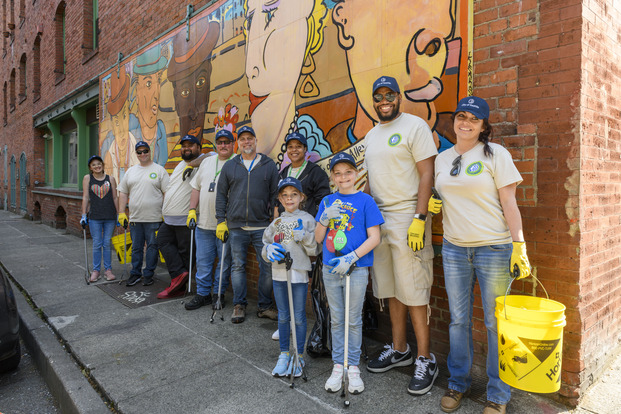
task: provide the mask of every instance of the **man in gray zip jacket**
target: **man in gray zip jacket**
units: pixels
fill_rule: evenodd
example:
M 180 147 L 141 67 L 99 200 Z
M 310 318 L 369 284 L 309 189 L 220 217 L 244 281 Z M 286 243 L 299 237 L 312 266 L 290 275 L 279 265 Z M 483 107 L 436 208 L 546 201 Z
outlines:
M 261 253 L 263 246 L 262 237 L 264 230 L 270 223 L 272 213 L 276 204 L 278 181 L 278 171 L 275 162 L 267 156 L 256 152 L 257 140 L 254 130 L 249 126 L 243 126 L 238 131 L 238 145 L 242 153 L 228 161 L 222 168 L 217 188 L 216 203 L 216 218 L 218 223 L 216 234 L 219 239 L 225 241 L 225 234 L 230 232 L 229 240 L 232 253 L 232 263 L 231 280 L 234 296 L 234 307 L 231 321 L 238 324 L 245 320 L 245 310 L 247 303 L 246 267 L 248 247 L 252 244 L 255 250 L 260 273 L 258 283 L 258 307 L 257 316 L 277 320 L 277 311 L 273 308 L 271 264 L 262 259 Z

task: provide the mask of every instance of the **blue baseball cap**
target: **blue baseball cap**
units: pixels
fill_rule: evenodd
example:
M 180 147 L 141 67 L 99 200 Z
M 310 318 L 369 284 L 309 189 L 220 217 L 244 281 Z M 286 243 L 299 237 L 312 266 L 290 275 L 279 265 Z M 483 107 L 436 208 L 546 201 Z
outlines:
M 215 139 L 216 141 L 221 138 L 225 138 L 230 140 L 231 141 L 235 141 L 235 139 L 231 131 L 224 129 L 220 129 L 216 134 Z
M 141 147 L 145 147 L 149 149 L 150 149 L 150 147 L 148 143 L 144 141 L 140 140 L 142 141 L 138 141 L 135 145 L 135 150 L 139 150 L 137 149 Z
M 250 126 L 243 126 L 237 130 L 237 133 L 238 137 L 241 136 L 242 133 L 247 132 L 251 134 L 252 136 L 256 138 L 256 135 L 254 129 Z
M 303 193 L 301 182 L 297 179 L 293 177 L 287 177 L 279 181 L 278 188 L 278 192 L 285 187 L 289 186 L 293 186 L 295 188 L 300 192 Z
M 376 91 L 376 90 L 382 87 L 386 87 L 390 89 L 395 92 L 400 93 L 400 89 L 398 84 L 395 78 L 388 76 L 382 76 L 375 81 L 373 85 L 373 95 Z
M 98 155 L 92 155 L 88 160 L 88 161 L 87 165 L 90 166 L 91 162 L 95 160 L 97 160 L 103 163 L 103 159 Z
M 342 152 L 337 154 L 331 159 L 330 164 L 330 171 L 332 171 L 335 166 L 339 163 L 344 162 L 348 163 L 356 169 L 357 169 L 356 163 L 354 157 L 348 153 L 344 152 Z
M 180 145 L 181 144 L 188 141 L 196 144 L 200 146 L 201 146 L 201 142 L 200 141 L 196 136 L 187 134 L 189 135 L 185 135 L 180 141 Z
M 285 143 L 286 144 L 290 142 L 292 140 L 296 140 L 306 147 L 307 147 L 307 141 L 305 137 L 303 135 L 298 132 L 292 132 L 286 136 Z
M 474 96 L 470 96 L 464 98 L 460 100 L 454 113 L 455 115 L 459 112 L 467 112 L 471 113 L 480 119 L 489 119 L 489 107 L 487 103 L 484 99 Z

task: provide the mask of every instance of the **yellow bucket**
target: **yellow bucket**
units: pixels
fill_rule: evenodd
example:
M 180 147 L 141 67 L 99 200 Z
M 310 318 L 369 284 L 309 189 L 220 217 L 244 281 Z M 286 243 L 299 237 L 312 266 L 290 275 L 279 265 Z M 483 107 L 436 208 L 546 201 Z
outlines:
M 556 392 L 560 389 L 563 333 L 563 328 L 566 324 L 565 313 L 565 307 L 562 303 L 546 298 L 518 295 L 507 295 L 496 298 L 496 314 L 498 329 L 499 376 L 507 384 L 515 388 L 534 393 L 549 393 Z
M 130 232 L 127 233 L 126 257 L 124 261 L 123 256 L 124 234 L 122 234 L 112 237 L 111 240 L 113 247 L 116 251 L 118 260 L 122 264 L 131 263 L 132 242 Z M 159 256 L 161 263 L 165 263 L 164 259 L 160 251 Z M 156 233 L 157 236 L 157 230 Z

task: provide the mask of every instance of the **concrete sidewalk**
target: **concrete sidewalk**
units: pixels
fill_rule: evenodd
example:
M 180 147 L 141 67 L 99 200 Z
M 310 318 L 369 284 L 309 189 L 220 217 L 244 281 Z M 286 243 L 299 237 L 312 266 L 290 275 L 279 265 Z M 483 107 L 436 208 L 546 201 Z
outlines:
M 0 210 L 0 261 L 46 322 L 39 319 L 32 307 L 22 300 L 18 304 L 28 342 L 45 377 L 53 383 L 51 387 L 64 412 L 99 413 L 114 411 L 125 413 L 250 413 L 279 412 L 314 413 L 346 411 L 339 395 L 327 393 L 323 388 L 332 368 L 331 360 L 307 358 L 308 382 L 296 379 L 296 388 L 290 390 L 286 381 L 271 377 L 271 371 L 278 356 L 278 344 L 269 338 L 277 326 L 276 322 L 256 317 L 253 302 L 248 307 L 248 319 L 241 325 L 230 324 L 231 297 L 228 293 L 223 322 L 218 319 L 210 325 L 211 309 L 185 310 L 180 299 L 132 309 L 126 307 L 93 285 L 86 286 L 85 279 L 83 240 L 59 230 L 25 220 L 11 213 Z M 352 396 L 349 411 L 359 413 L 440 413 L 439 402 L 445 390 L 437 385 L 426 395 L 414 397 L 405 392 L 414 368 L 409 367 L 373 375 L 362 369 L 365 391 L 360 395 Z M 604 384 L 597 383 L 585 398 L 582 406 L 572 411 L 538 395 L 515 391 L 508 407 L 509 413 L 612 413 L 621 406 L 620 395 L 614 389 L 621 381 L 621 370 L 610 368 Z M 481 413 L 484 406 L 468 398 L 458 412 L 462 414 Z M 113 258 L 113 269 L 118 278 L 124 273 L 122 266 Z M 369 351 L 372 356 L 381 348 L 381 344 L 369 342 Z M 157 277 L 169 281 L 166 272 L 159 267 Z M 442 367 L 441 375 L 446 375 L 446 368 Z

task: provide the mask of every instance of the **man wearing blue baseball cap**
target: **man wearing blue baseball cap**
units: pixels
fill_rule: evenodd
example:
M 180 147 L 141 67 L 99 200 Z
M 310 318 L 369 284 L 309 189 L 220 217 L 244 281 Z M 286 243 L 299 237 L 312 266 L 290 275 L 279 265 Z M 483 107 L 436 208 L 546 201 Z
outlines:
M 226 162 L 235 156 L 234 151 L 235 138 L 231 131 L 222 128 L 215 134 L 215 144 L 217 156 L 208 157 L 204 159 L 199 170 L 190 182 L 192 191 L 186 225 L 190 226 L 192 218 L 196 224 L 195 238 L 196 244 L 196 279 L 197 293 L 191 301 L 185 304 L 186 310 L 194 310 L 217 301 L 216 295 L 220 294 L 221 303 L 224 307 L 224 293 L 227 288 L 230 275 L 231 255 L 230 243 L 223 244 L 216 236 L 217 221 L 215 211 L 216 193 L 221 171 Z M 220 263 L 223 245 L 225 249 L 223 263 Z M 218 293 L 220 274 L 223 278 L 220 291 Z M 214 273 L 214 264 L 217 257 L 219 262 Z M 197 216 L 197 206 L 200 210 Z
M 127 286 L 134 286 L 143 278 L 143 285 L 147 286 L 154 283 L 153 278 L 158 259 L 158 250 L 155 233 L 161 225 L 163 199 L 169 183 L 169 176 L 164 167 L 153 162 L 151 158 L 150 147 L 146 141 L 138 141 L 135 146 L 135 151 L 139 164 L 130 167 L 125 173 L 118 187 L 119 195 L 119 208 L 118 221 L 121 226 L 125 227 L 129 224 L 132 246 L 131 258 L 132 268 L 129 279 L 125 282 Z M 129 198 L 129 219 L 124 211 Z M 147 249 L 145 258 L 144 247 L 146 242 Z M 143 271 L 143 256 L 145 260 L 145 266 Z
M 433 279 L 431 235 L 431 221 L 426 218 L 433 183 L 434 159 L 437 153 L 431 130 L 425 121 L 418 117 L 400 111 L 401 97 L 399 85 L 393 77 L 381 76 L 373 84 L 373 105 L 380 122 L 366 134 L 365 164 L 368 174 L 367 189 L 376 201 L 385 220 L 381 243 L 375 250 L 373 285 L 374 295 L 379 299 L 388 299 L 393 341 L 379 357 L 368 362 L 367 369 L 371 372 L 384 372 L 394 367 L 410 365 L 414 360 L 406 336 L 407 316 L 409 312 L 417 341 L 417 353 L 415 373 L 408 387 L 408 392 L 417 395 L 425 394 L 432 386 L 438 372 L 435 356 L 430 353 L 430 346 L 428 321 L 430 292 Z
M 278 180 L 278 171 L 275 162 L 264 154 L 257 153 L 257 140 L 253 127 L 243 125 L 238 131 L 238 144 L 241 154 L 236 156 L 224 165 L 220 174 L 216 198 L 217 237 L 222 241 L 228 232 L 233 256 L 231 278 L 234 296 L 234 308 L 231 320 L 234 324 L 244 322 L 247 303 L 246 268 L 248 246 L 253 244 L 260 270 L 258 284 L 258 307 L 257 316 L 277 320 L 277 312 L 273 307 L 271 265 L 260 256 L 263 246 L 262 237 L 264 229 L 269 225 L 276 203 Z
M 157 295 L 158 299 L 168 298 L 181 295 L 190 276 L 188 271 L 191 260 L 195 260 L 190 255 L 191 231 L 186 225 L 192 189 L 190 185 L 190 180 L 184 180 L 184 171 L 189 162 L 199 157 L 201 149 L 201 142 L 196 136 L 187 134 L 180 140 L 182 161 L 178 163 L 170 177 L 170 183 L 164 197 L 162 211 L 164 222 L 160 227 L 157 237 L 158 247 L 165 261 L 172 282 L 169 287 Z

